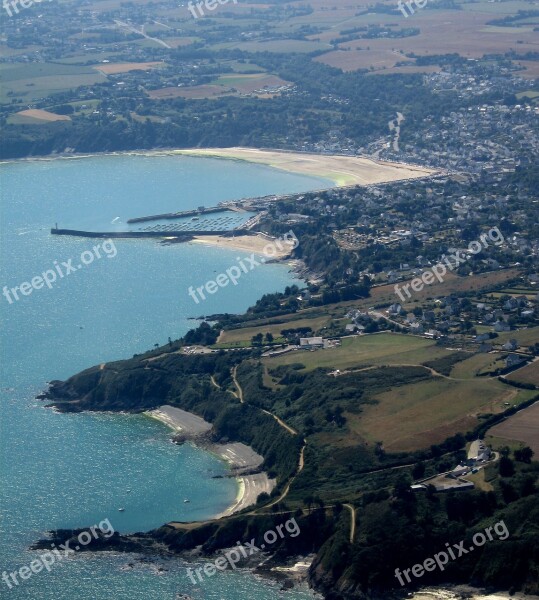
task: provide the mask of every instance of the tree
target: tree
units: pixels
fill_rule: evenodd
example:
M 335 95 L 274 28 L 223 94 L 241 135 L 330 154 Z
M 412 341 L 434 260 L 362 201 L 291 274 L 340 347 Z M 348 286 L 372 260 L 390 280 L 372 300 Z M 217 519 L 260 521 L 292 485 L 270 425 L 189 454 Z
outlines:
M 252 346 L 253 345 L 261 345 L 263 341 L 263 334 L 261 333 L 259 333 L 251 337 Z
M 262 503 L 268 501 L 270 498 L 269 494 L 265 492 L 263 492 L 259 494 L 257 498 L 257 503 Z
M 272 343 L 274 340 L 274 336 L 269 332 L 267 332 L 265 337 L 266 337 L 267 344 L 268 343 Z
M 502 457 L 508 457 L 510 453 L 510 448 L 507 446 L 503 446 L 499 451 Z
M 509 458 L 505 456 L 501 456 L 499 463 L 499 474 L 503 477 L 510 477 L 515 473 L 513 461 Z
M 514 457 L 516 461 L 527 463 L 529 464 L 534 454 L 533 450 L 527 446 L 525 448 L 514 450 Z
M 412 476 L 414 480 L 420 479 L 424 476 L 425 472 L 425 464 L 422 462 L 417 462 L 412 471 Z

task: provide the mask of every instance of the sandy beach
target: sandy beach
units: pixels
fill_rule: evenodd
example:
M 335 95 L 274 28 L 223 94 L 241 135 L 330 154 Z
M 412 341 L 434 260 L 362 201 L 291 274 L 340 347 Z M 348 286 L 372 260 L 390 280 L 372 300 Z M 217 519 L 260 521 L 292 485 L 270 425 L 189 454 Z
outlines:
M 459 585 L 446 588 L 425 588 L 414 593 L 411 600 L 460 600 L 465 595 L 471 600 L 539 600 L 539 596 L 535 595 L 526 595 L 519 592 L 511 595 L 507 592 L 498 592 L 490 594 L 482 593 L 482 590 L 465 585 Z
M 228 463 L 238 483 L 238 493 L 234 504 L 213 518 L 221 518 L 235 513 L 255 504 L 259 494 L 265 492 L 270 494 L 276 484 L 275 479 L 269 479 L 265 472 L 255 473 L 249 473 L 259 468 L 264 459 L 247 445 L 240 443 L 229 443 L 225 444 L 211 444 L 203 446 L 210 452 L 217 455 Z M 195 438 L 211 431 L 212 425 L 199 416 L 169 405 L 164 405 L 156 409 L 143 414 L 160 421 L 175 431 Z
M 175 153 L 193 156 L 233 159 L 267 165 L 279 169 L 294 173 L 319 177 L 331 180 L 337 186 L 364 185 L 424 177 L 435 174 L 434 170 L 403 163 L 392 163 L 384 161 L 376 161 L 370 158 L 338 155 L 315 154 L 274 150 L 261 150 L 253 148 L 234 147 L 230 148 L 215 148 L 176 150 Z
M 175 431 L 180 432 L 186 435 L 192 435 L 194 436 L 206 433 L 211 430 L 212 425 L 196 415 L 190 413 L 169 405 L 164 405 L 157 409 L 143 413 L 160 421 L 168 426 Z
M 251 252 L 262 255 L 265 247 L 269 244 L 274 248 L 275 252 L 271 259 L 266 260 L 284 259 L 291 254 L 292 246 L 281 241 L 282 249 L 273 243 L 272 239 L 259 234 L 256 235 L 239 235 L 234 237 L 213 235 L 209 236 L 197 236 L 190 242 L 214 245 L 225 248 Z M 273 255 L 273 248 L 269 250 Z

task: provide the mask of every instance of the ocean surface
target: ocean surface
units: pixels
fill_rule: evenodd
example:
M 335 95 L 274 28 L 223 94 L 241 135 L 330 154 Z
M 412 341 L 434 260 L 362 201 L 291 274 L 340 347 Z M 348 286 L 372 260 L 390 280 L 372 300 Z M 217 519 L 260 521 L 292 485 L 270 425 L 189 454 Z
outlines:
M 1 254 L 0 286 L 20 290 L 0 296 L 2 344 L 0 406 L 0 572 L 14 572 L 37 557 L 28 547 L 52 528 L 96 525 L 107 518 L 117 532 L 145 531 L 169 520 L 195 520 L 209 517 L 229 507 L 238 492 L 234 480 L 211 478 L 226 472 L 226 466 L 215 457 L 188 445 L 180 447 L 171 444 L 169 429 L 146 416 L 99 414 L 57 414 L 34 399 L 50 379 L 63 379 L 94 364 L 127 357 L 176 338 L 198 323 L 190 319 L 217 312 L 242 312 L 264 293 L 281 290 L 295 281 L 285 265 L 265 264 L 197 305 L 186 292 L 190 285 L 199 286 L 234 264 L 244 253 L 197 244 L 162 245 L 152 240 L 117 240 L 97 257 L 94 246 L 104 241 L 50 235 L 51 226 L 104 231 L 133 217 L 214 205 L 220 201 L 252 196 L 305 191 L 322 187 L 323 180 L 290 174 L 262 166 L 221 160 L 170 156 L 123 155 L 0 164 L 1 203 L 0 208 Z M 10 588 L 0 580 L 0 598 L 68 600 L 75 598 L 130 600 L 174 600 L 179 592 L 195 599 L 306 599 L 314 597 L 308 590 L 279 591 L 279 585 L 257 579 L 246 570 L 220 572 L 195 587 L 186 576 L 185 563 L 178 559 L 155 564 L 130 555 L 78 553 Z M 25 283 L 47 271 L 56 271 L 56 281 L 29 292 Z

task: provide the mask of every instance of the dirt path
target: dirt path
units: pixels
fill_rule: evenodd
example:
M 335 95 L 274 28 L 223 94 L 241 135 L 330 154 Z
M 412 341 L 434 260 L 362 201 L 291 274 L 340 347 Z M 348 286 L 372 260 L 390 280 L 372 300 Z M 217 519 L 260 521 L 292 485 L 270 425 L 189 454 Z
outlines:
M 354 506 L 350 504 L 343 504 L 343 506 L 349 509 L 351 514 L 350 540 L 350 543 L 353 544 L 355 536 L 356 526 L 356 510 Z
M 240 403 L 243 403 L 244 401 L 243 395 L 243 391 L 238 381 L 236 376 L 237 374 L 237 366 L 235 366 L 232 370 L 232 378 L 237 391 L 236 395 L 240 401 Z
M 271 416 L 276 420 L 279 425 L 285 429 L 290 433 L 293 435 L 297 435 L 298 432 L 288 425 L 281 419 L 276 415 L 262 408 L 262 412 Z
M 283 492 L 277 499 L 266 505 L 260 508 L 265 509 L 274 505 L 282 501 L 288 494 L 291 486 L 297 477 L 304 467 L 304 451 L 306 446 L 306 442 L 304 439 L 304 444 L 301 449 L 298 464 L 298 468 L 296 473 L 291 479 L 288 483 Z M 258 511 L 254 511 L 249 514 L 257 514 Z

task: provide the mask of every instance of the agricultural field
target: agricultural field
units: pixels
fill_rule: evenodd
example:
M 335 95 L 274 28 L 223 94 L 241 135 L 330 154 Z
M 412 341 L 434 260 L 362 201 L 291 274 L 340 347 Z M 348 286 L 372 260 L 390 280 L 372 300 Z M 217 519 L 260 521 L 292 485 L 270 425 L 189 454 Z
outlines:
M 532 448 L 536 456 L 539 456 L 539 436 L 536 434 L 539 429 L 539 402 L 536 403 L 512 416 L 489 430 L 489 435 L 522 442 L 526 445 Z
M 202 99 L 226 95 L 235 96 L 253 94 L 260 97 L 271 97 L 278 94 L 277 88 L 291 85 L 291 83 L 271 74 L 265 72 L 261 73 L 229 73 L 221 75 L 212 82 L 204 85 L 179 87 L 170 87 L 149 91 L 148 95 L 153 99 L 159 99 L 181 97 L 189 99 Z
M 125 73 L 136 70 L 147 70 L 165 65 L 162 61 L 154 61 L 152 62 L 128 63 L 101 63 L 97 65 L 92 65 L 92 68 L 105 75 Z
M 266 73 L 255 73 L 253 74 L 228 74 L 222 75 L 213 83 L 224 87 L 234 89 L 239 93 L 245 94 L 254 92 L 256 90 L 260 90 L 267 87 L 272 88 L 283 86 L 291 85 L 291 82 L 286 81 L 276 76 Z
M 0 76 L 2 83 L 0 98 L 2 102 L 9 101 L 9 98 L 18 97 L 28 101 L 83 85 L 91 85 L 104 82 L 107 78 L 90 67 L 43 63 L 17 63 L 13 64 L 5 63 L 0 66 Z
M 168 87 L 149 91 L 148 96 L 153 99 L 166 99 L 177 98 L 200 99 L 210 98 L 225 95 L 229 95 L 224 87 L 216 85 L 206 84 L 208 85 L 202 85 L 190 87 Z
M 539 389 L 539 361 L 536 360 L 522 368 L 515 371 L 506 377 L 508 380 L 520 383 L 531 384 L 536 385 Z
M 45 110 L 37 109 L 27 109 L 14 114 L 9 118 L 9 122 L 13 124 L 32 124 L 47 123 L 61 121 L 71 121 L 71 117 L 64 115 L 59 115 Z
M 458 363 L 452 368 L 450 376 L 456 379 L 472 379 L 484 373 L 488 373 L 494 371 L 498 368 L 502 368 L 506 365 L 501 360 L 503 355 L 499 354 L 481 353 L 480 354 L 476 354 L 465 360 Z
M 370 442 L 383 441 L 386 451 L 412 451 L 438 443 L 457 433 L 473 429 L 479 422 L 479 415 L 500 412 L 506 408 L 505 401 L 514 403 L 520 392 L 495 380 L 481 380 L 477 379 L 463 382 L 437 378 L 427 381 L 396 388 L 374 397 L 379 403 L 366 407 L 360 415 L 346 414 L 350 428 Z
M 288 52 L 303 53 L 310 53 L 315 51 L 332 49 L 330 45 L 313 41 L 309 41 L 289 39 L 281 39 L 269 41 L 257 41 L 239 42 L 218 44 L 212 47 L 214 50 L 229 49 L 236 49 L 247 52 L 265 52 L 284 53 Z
M 265 358 L 264 362 L 270 369 L 279 365 L 287 365 L 298 363 L 305 365 L 306 371 L 321 367 L 344 370 L 366 365 L 416 365 L 431 360 L 450 355 L 452 351 L 436 346 L 435 342 L 421 338 L 389 333 L 383 333 L 374 335 L 344 338 L 340 347 L 322 350 L 310 351 L 303 350 L 289 353 L 278 357 Z

